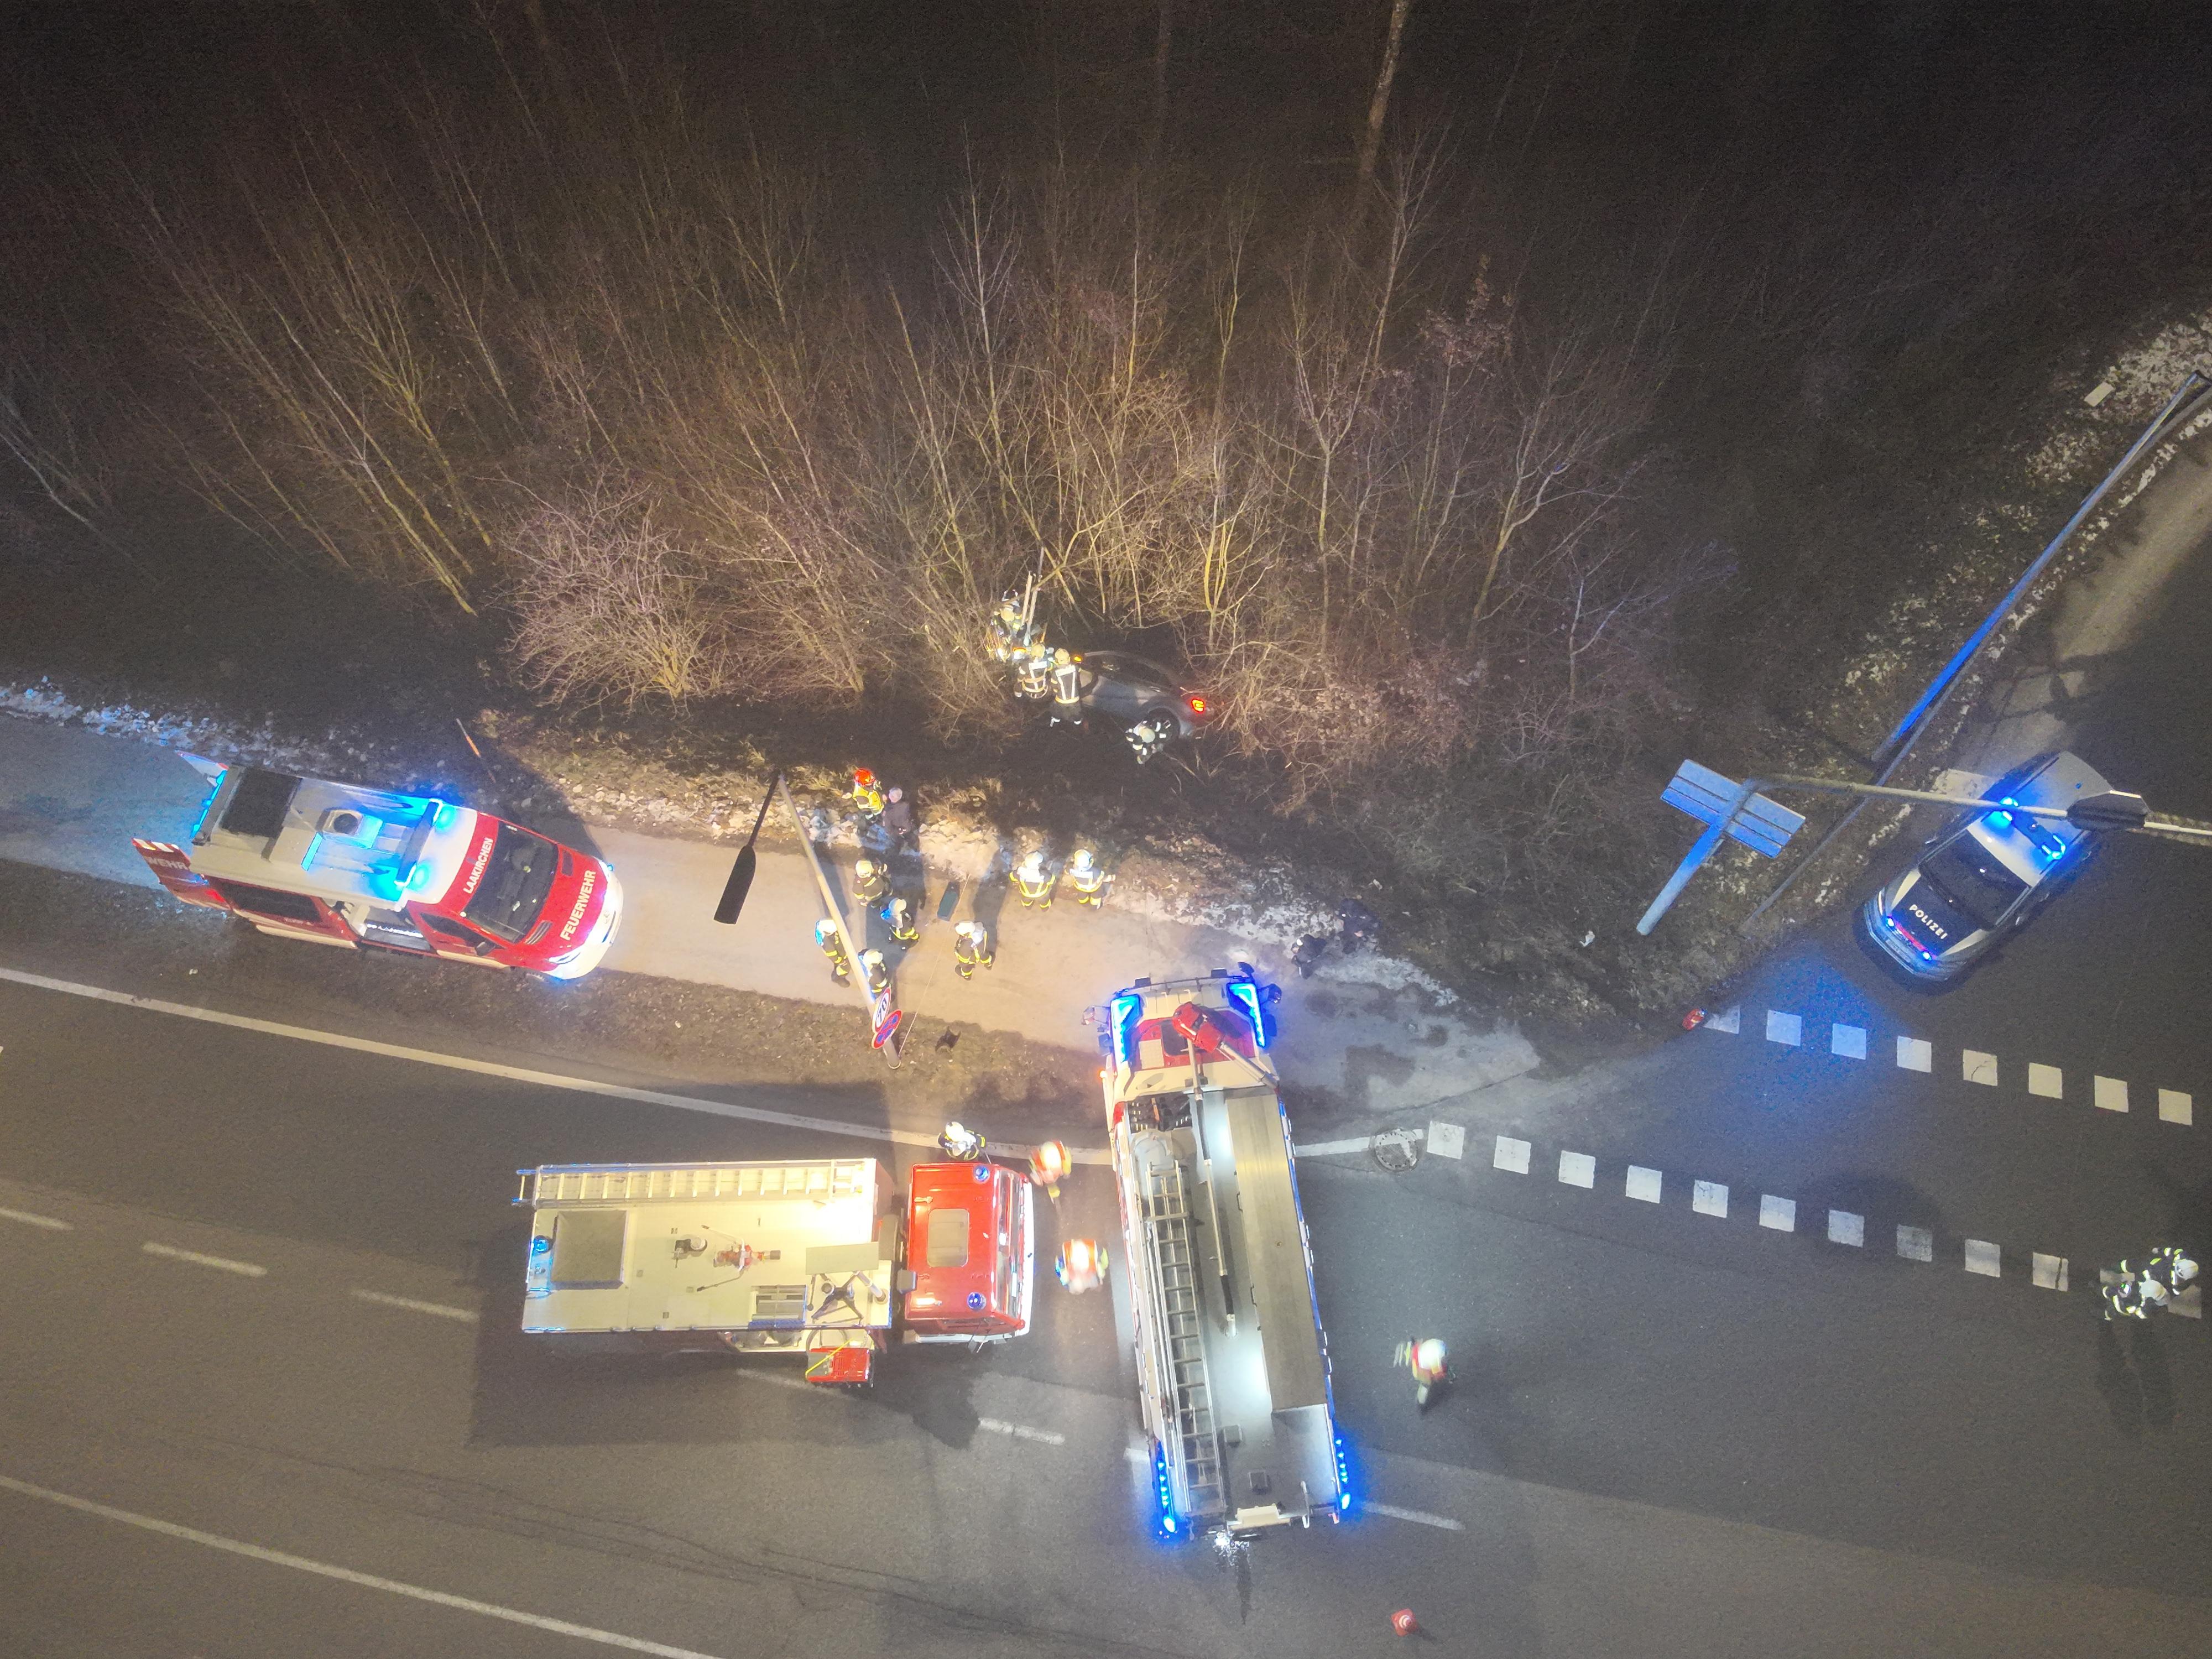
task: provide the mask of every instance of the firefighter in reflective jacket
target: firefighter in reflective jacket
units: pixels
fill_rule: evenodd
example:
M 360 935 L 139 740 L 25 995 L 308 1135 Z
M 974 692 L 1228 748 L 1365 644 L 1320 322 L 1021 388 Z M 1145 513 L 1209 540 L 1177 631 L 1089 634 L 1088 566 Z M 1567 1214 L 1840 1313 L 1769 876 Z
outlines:
M 872 994 L 881 994 L 889 989 L 890 975 L 884 958 L 880 951 L 871 948 L 860 952 L 859 961 L 866 977 L 866 987 Z
M 848 799 L 855 812 L 865 821 L 872 821 L 881 814 L 885 805 L 885 796 L 872 769 L 863 768 L 854 769 Z
M 994 660 L 1004 665 L 1023 656 L 1030 644 L 1031 629 L 1024 625 L 1022 603 L 1011 592 L 1002 599 L 988 625 L 987 637 L 989 652 Z
M 1052 695 L 1052 655 L 1042 643 L 1036 643 L 1018 657 L 1017 695 L 1024 700 L 1041 701 Z
M 854 890 L 855 897 L 862 902 L 872 904 L 886 897 L 889 892 L 889 883 L 883 867 L 870 859 L 861 858 L 854 865 Z
M 1030 1162 L 1030 1176 L 1033 1184 L 1044 1188 L 1050 1198 L 1056 1201 L 1059 1196 L 1059 1183 L 1068 1171 L 1070 1162 L 1066 1146 L 1057 1140 L 1047 1140 L 1037 1146 L 1031 1155 Z
M 2198 1279 L 2199 1266 L 2181 1247 L 2170 1245 L 2153 1250 L 2142 1271 L 2142 1277 L 2160 1285 L 2172 1295 L 2179 1295 Z
M 892 896 L 879 913 L 889 928 L 890 939 L 902 945 L 909 945 L 918 939 L 918 926 L 915 920 L 911 903 L 904 896 Z
M 1446 1346 L 1440 1339 L 1431 1338 L 1401 1342 L 1396 1350 L 1395 1363 L 1407 1365 L 1416 1384 L 1417 1406 L 1424 1407 L 1430 1402 L 1432 1393 L 1448 1381 Z
M 1094 1240 L 1073 1238 L 1065 1243 L 1054 1265 L 1055 1274 L 1065 1289 L 1077 1295 L 1099 1286 L 1109 1263 L 1105 1249 Z
M 1091 850 L 1079 847 L 1072 856 L 1065 872 L 1079 905 L 1097 908 L 1102 906 L 1104 895 L 1113 878 L 1097 865 Z
M 1125 738 L 1132 748 L 1139 764 L 1146 763 L 1158 755 L 1176 734 L 1175 725 L 1168 715 L 1156 714 L 1148 719 L 1133 724 L 1125 732 Z
M 1053 652 L 1051 676 L 1054 703 L 1052 724 L 1079 727 L 1085 723 L 1081 693 L 1083 676 L 1079 659 L 1062 647 Z
M 1023 908 L 1051 908 L 1055 877 L 1047 867 L 1043 853 L 1040 850 L 1030 852 L 1015 870 L 1013 878 Z
M 2117 1281 L 2100 1285 L 2100 1295 L 2104 1304 L 2103 1317 L 2107 1322 L 2118 1317 L 2148 1318 L 2149 1308 L 2144 1292 L 2143 1281 L 2124 1272 Z
M 815 933 L 818 946 L 829 961 L 835 983 L 844 984 L 849 980 L 851 966 L 835 923 L 826 918 L 817 922 Z
M 955 923 L 953 937 L 957 975 L 963 980 L 971 980 L 977 967 L 990 968 L 994 961 L 988 930 L 980 923 L 969 920 Z

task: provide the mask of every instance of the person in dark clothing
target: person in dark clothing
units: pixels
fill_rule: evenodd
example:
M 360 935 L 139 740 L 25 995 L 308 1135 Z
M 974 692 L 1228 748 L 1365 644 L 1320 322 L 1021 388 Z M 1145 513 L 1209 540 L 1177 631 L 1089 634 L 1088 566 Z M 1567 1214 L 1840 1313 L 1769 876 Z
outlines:
M 888 791 L 885 805 L 880 815 L 880 823 L 890 837 L 889 850 L 894 853 L 914 845 L 917 829 L 917 823 L 914 806 L 904 797 L 902 788 L 894 787 Z
M 1329 940 L 1325 934 L 1309 934 L 1303 937 L 1295 949 L 1291 959 L 1301 978 L 1309 977 L 1328 948 Z
M 1376 914 L 1358 900 L 1346 900 L 1340 906 L 1340 942 L 1346 952 L 1350 955 L 1363 946 L 1379 945 L 1380 922 Z

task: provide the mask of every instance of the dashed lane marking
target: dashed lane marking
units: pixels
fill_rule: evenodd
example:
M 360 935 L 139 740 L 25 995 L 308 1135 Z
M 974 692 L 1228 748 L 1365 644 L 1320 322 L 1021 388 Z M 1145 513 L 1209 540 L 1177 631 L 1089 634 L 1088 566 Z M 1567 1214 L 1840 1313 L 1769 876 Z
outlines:
M 1427 1152 L 1434 1155 L 1457 1159 L 1464 1157 L 1465 1128 L 1461 1125 L 1439 1120 L 1431 1121 L 1426 1133 L 1425 1144 Z
M 1759 1222 L 1760 1227 L 1794 1233 L 1796 1219 L 1796 1203 L 1794 1200 L 1771 1194 L 1761 1194 Z
M 2124 1080 L 2096 1075 L 2093 1080 L 2093 1102 L 2097 1109 L 2125 1114 L 2129 1109 L 2128 1084 Z
M 1899 1036 L 1895 1040 L 1895 1064 L 1899 1068 L 1927 1073 L 1932 1073 L 1933 1044 L 1927 1040 Z
M 1831 1053 L 1840 1057 L 1863 1060 L 1867 1054 L 1867 1031 L 1863 1027 L 1834 1023 L 1832 1026 Z
M 1741 1023 L 1741 1006 L 1735 1006 L 1708 1018 L 1702 1028 L 1711 1032 L 1734 1035 L 1740 1034 Z
M 1357 1503 L 1357 1509 L 1400 1520 L 1455 1532 L 1464 1531 L 1464 1524 L 1458 1520 L 1419 1510 L 1371 1501 Z
M 1896 1253 L 1900 1258 L 1926 1263 L 1932 1263 L 1934 1257 L 1934 1237 L 1932 1230 L 1901 1224 L 1896 1227 Z
M 1493 1161 L 1494 1168 L 1514 1173 L 1525 1175 L 1529 1172 L 1531 1146 L 1528 1140 L 1502 1135 L 1497 1137 Z
M 0 981 L 200 1022 L 514 1081 L 747 1121 L 903 1146 L 934 1147 L 935 1135 L 783 1112 L 497 1063 L 307 1028 L 137 995 L 0 966 Z M 1070 1152 L 1072 1162 L 1103 1165 L 1111 1160 L 1106 1150 L 1083 1148 Z M 1364 1140 L 1346 1145 L 1342 1150 L 1362 1150 Z M 1018 1152 L 1030 1149 L 1009 1143 L 1004 1150 Z
M 2063 1073 L 2059 1068 L 2032 1061 L 2027 1066 L 2027 1087 L 2031 1095 L 2050 1099 L 2063 1099 Z
M 1827 1237 L 1832 1243 L 1856 1248 L 1864 1248 L 1864 1217 L 1856 1213 L 1831 1209 L 1828 1212 Z
M 375 1304 L 467 1322 L 478 1322 L 481 1316 L 477 1310 L 394 1295 L 371 1290 L 356 1288 L 349 1292 L 354 1298 Z
M 702 1652 L 544 1616 L 365 1573 L 213 1534 L 0 1475 L 0 1487 L 19 1495 L 247 1559 L 421 1601 L 623 1650 L 659 1656 L 665 1659 L 715 1659 Z
M 1998 1245 L 1989 1241 L 1970 1238 L 1964 1240 L 1964 1264 L 1966 1272 L 1994 1278 L 2001 1276 L 2001 1255 Z
M 1057 1446 L 1066 1444 L 1066 1436 L 1060 1432 L 1037 1429 L 988 1418 L 978 1419 L 978 1427 L 988 1431 L 1018 1439 Z
M 2065 1258 L 2038 1252 L 2032 1255 L 2033 1282 L 2038 1287 L 2065 1291 L 2068 1288 L 2068 1262 Z
M 0 1218 L 31 1226 L 53 1231 L 74 1231 L 73 1224 L 59 1218 L 39 1214 L 0 1207 Z
M 1996 1055 L 1980 1051 L 1968 1049 L 1962 1051 L 1962 1077 L 1966 1082 L 1995 1087 L 1999 1084 L 1998 1061 Z
M 1766 1016 L 1766 1037 L 1769 1042 L 1787 1046 L 1798 1046 L 1802 1043 L 1802 1024 L 1801 1017 L 1794 1012 L 1769 1010 Z
M 1627 1170 L 1624 1194 L 1630 1199 L 1656 1204 L 1662 1203 L 1662 1176 L 1661 1171 L 1648 1167 L 1631 1165 Z
M 1729 1188 L 1723 1184 L 1701 1180 L 1693 1182 L 1692 1209 L 1696 1212 L 1725 1219 L 1728 1213 Z
M 258 1278 L 266 1276 L 269 1269 L 258 1264 L 191 1251 L 151 1241 L 142 1243 L 142 1252 L 149 1255 L 219 1270 L 241 1276 Z
M 2158 1091 L 2158 1108 L 2160 1119 L 2163 1121 L 2174 1122 L 2186 1127 L 2193 1125 L 2193 1105 L 2191 1094 L 2184 1091 L 2162 1089 Z
M 1559 1182 L 1588 1189 L 1594 1188 L 1595 1182 L 1595 1160 L 1593 1155 L 1579 1152 L 1563 1151 L 1559 1155 L 1558 1179 Z

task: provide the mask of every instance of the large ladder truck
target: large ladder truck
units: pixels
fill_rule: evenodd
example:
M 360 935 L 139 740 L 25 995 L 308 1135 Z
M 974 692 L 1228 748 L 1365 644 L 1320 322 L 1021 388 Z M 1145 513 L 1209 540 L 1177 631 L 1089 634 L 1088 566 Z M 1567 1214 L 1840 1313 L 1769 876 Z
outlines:
M 1024 1173 L 989 1162 L 916 1164 L 902 1194 L 876 1159 L 835 1158 L 774 1163 L 550 1165 L 521 1170 L 515 1203 L 532 1209 L 521 1328 L 568 1353 L 724 1352 L 803 1357 L 808 1381 L 835 1384 L 866 1383 L 890 1342 L 965 1342 L 975 1347 L 1026 1334 L 1033 1318 L 1035 1266 L 1033 1196 Z
M 1106 1063 L 1101 1073 L 1126 1256 L 1142 1413 L 1151 1443 L 1158 1530 L 1170 1539 L 1215 1529 L 1237 1536 L 1338 1515 L 1351 1504 L 1344 1451 L 1334 1422 L 1326 1338 L 1317 1315 L 1309 1238 L 1300 1211 L 1290 1127 L 1268 1052 L 1276 992 L 1243 965 L 1194 979 L 1138 981 L 1092 1013 Z

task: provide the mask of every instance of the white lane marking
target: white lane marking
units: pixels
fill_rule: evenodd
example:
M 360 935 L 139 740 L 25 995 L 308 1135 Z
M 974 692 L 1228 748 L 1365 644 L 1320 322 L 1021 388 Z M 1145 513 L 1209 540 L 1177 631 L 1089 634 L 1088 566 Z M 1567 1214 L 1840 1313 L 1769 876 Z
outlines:
M 1066 1436 L 1060 1432 L 1042 1430 L 988 1418 L 980 1418 L 977 1425 L 986 1431 L 1024 1440 L 1057 1446 L 1066 1444 Z
M 2161 1088 L 2158 1091 L 2158 1109 L 2160 1120 L 2189 1126 L 2193 1123 L 2193 1103 L 2191 1093 Z
M 2093 1083 L 2094 1104 L 2100 1109 L 2124 1113 L 2129 1110 L 2129 1094 L 2127 1083 L 2124 1080 L 2095 1075 Z
M 2032 1061 L 2027 1067 L 2027 1087 L 2031 1095 L 2046 1098 L 2060 1099 L 2063 1097 L 2063 1072 L 2059 1068 Z
M 356 1288 L 349 1292 L 354 1298 L 380 1305 L 434 1316 L 461 1322 L 480 1322 L 480 1314 L 473 1310 L 393 1295 L 371 1290 Z
M 265 1276 L 269 1270 L 262 1265 L 185 1250 L 176 1247 L 149 1241 L 142 1244 L 142 1252 L 149 1255 L 228 1272 L 242 1276 L 253 1277 Z
M 1932 1044 L 1927 1040 L 1900 1036 L 1896 1038 L 1896 1064 L 1899 1068 L 1932 1073 Z
M 1837 1056 L 1863 1060 L 1867 1054 L 1867 1032 L 1864 1028 L 1838 1023 L 1832 1024 L 1831 1052 Z
M 1519 1174 L 1528 1174 L 1530 1169 L 1531 1145 L 1528 1140 L 1500 1135 L 1496 1139 L 1493 1164 L 1497 1169 Z
M 1741 1023 L 1741 1009 L 1740 1004 L 1710 1017 L 1704 1024 L 1701 1029 L 1711 1031 L 1729 1034 L 1740 1034 Z
M 0 1218 L 52 1231 L 74 1231 L 73 1224 L 62 1219 L 33 1212 L 22 1212 L 0 1207 Z
M 665 1659 L 715 1659 L 714 1656 L 500 1606 L 372 1575 L 249 1543 L 46 1488 L 0 1474 L 0 1489 L 100 1517 L 252 1559 L 429 1603 L 628 1650 L 660 1656 Z
M 1761 1227 L 1788 1232 L 1795 1232 L 1796 1203 L 1794 1200 L 1770 1194 L 1761 1194 L 1759 1224 Z
M 1465 1530 L 1463 1523 L 1458 1520 L 1419 1510 L 1371 1501 L 1355 1501 L 1358 1510 L 1382 1515 L 1400 1520 L 1456 1532 Z
M 2063 1291 L 2068 1289 L 2068 1262 L 2066 1258 L 2038 1252 L 2032 1255 L 2033 1284 L 2038 1287 Z
M 1992 1242 L 1969 1238 L 1965 1241 L 1964 1264 L 1966 1272 L 1995 1278 L 2001 1276 L 2001 1258 L 1998 1246 Z
M 1430 1122 L 1426 1133 L 1426 1151 L 1433 1155 L 1458 1159 L 1464 1157 L 1465 1130 L 1462 1126 L 1438 1120 Z
M 1994 1054 L 1966 1048 L 1962 1054 L 1962 1074 L 1965 1081 L 1990 1086 L 1997 1086 L 1999 1079 L 1997 1059 Z
M 1863 1249 L 1864 1242 L 1864 1216 L 1831 1208 L 1828 1213 L 1827 1236 L 1831 1243 Z
M 1632 1165 L 1627 1170 L 1624 1190 L 1626 1197 L 1657 1205 L 1662 1201 L 1662 1176 L 1659 1170 Z
M 1729 1188 L 1724 1184 L 1699 1180 L 1693 1182 L 1692 1208 L 1695 1212 L 1725 1218 L 1728 1213 Z
M 1594 1189 L 1595 1161 L 1593 1155 L 1572 1152 L 1562 1151 L 1559 1155 L 1558 1177 L 1559 1183 Z
M 1766 1018 L 1766 1037 L 1769 1042 L 1789 1046 L 1798 1046 L 1802 1041 L 1802 1018 L 1796 1013 L 1769 1010 Z
M 1896 1253 L 1901 1258 L 1923 1262 L 1932 1262 L 1934 1255 L 1934 1238 L 1932 1230 L 1899 1224 L 1896 1229 Z
M 1374 1145 L 1374 1136 L 1361 1136 L 1330 1141 L 1298 1144 L 1294 1146 L 1294 1154 L 1298 1157 L 1329 1156 L 1366 1152 Z
M 136 995 L 0 966 L 0 981 L 240 1030 L 505 1079 L 732 1118 L 906 1146 L 934 1147 L 935 1135 L 793 1114 L 481 1060 Z M 1072 1150 L 1072 1162 L 1103 1165 L 1111 1160 L 1105 1149 Z M 1027 1151 L 1009 1143 L 1006 1151 Z M 1364 1140 L 1346 1149 L 1364 1147 Z

